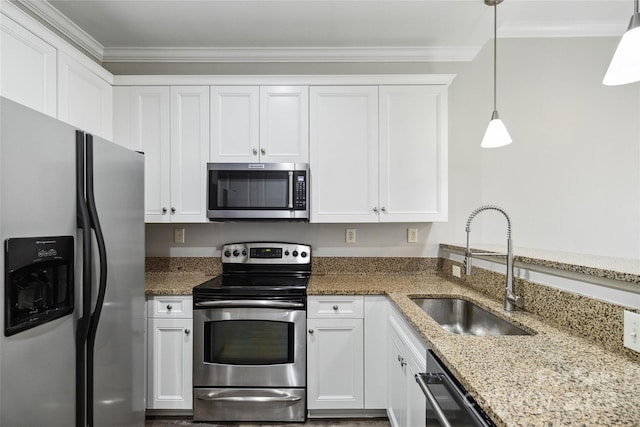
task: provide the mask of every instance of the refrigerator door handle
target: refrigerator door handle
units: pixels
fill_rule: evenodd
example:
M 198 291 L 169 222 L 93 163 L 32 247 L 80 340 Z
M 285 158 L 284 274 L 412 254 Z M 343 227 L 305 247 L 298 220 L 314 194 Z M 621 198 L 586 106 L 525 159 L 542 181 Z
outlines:
M 87 344 L 87 381 L 86 385 L 87 395 L 87 426 L 93 427 L 93 393 L 94 389 L 93 382 L 93 365 L 96 335 L 105 297 L 107 278 L 107 258 L 105 242 L 101 227 L 95 202 L 94 191 L 94 172 L 93 149 L 93 136 L 87 133 L 85 138 L 86 154 L 86 197 L 91 226 L 94 229 L 98 251 L 99 267 L 99 272 L 98 291 L 96 305 L 91 316 Z
M 87 370 L 86 345 L 89 330 L 91 307 L 91 283 L 92 273 L 91 269 L 92 249 L 91 226 L 85 195 L 85 135 L 83 131 L 76 130 L 76 192 L 77 214 L 77 225 L 82 231 L 82 280 L 81 287 L 82 291 L 81 316 L 78 320 L 76 332 L 76 427 L 85 427 L 86 398 L 85 389 L 85 378 Z

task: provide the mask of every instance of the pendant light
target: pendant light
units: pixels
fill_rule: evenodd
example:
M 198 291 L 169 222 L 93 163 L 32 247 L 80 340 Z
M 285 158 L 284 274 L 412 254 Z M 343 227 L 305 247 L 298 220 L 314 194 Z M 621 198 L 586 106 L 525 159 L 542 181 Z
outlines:
M 640 80 L 640 24 L 639 1 L 635 0 L 635 6 L 634 15 L 632 16 L 627 30 L 620 41 L 603 80 L 603 85 L 621 85 L 638 81 Z
M 510 144 L 512 140 L 503 122 L 499 117 L 496 105 L 497 79 L 496 77 L 497 73 L 497 6 L 504 0 L 484 0 L 486 5 L 493 6 L 494 10 L 494 51 L 493 64 L 494 68 L 493 83 L 494 92 L 493 93 L 494 106 L 492 116 L 481 143 L 481 147 L 486 148 L 492 148 L 504 146 Z

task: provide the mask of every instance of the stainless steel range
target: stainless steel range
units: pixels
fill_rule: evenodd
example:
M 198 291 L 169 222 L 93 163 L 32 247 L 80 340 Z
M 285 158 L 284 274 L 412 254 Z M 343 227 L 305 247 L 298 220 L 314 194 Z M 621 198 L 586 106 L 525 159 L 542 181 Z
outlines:
M 306 418 L 306 290 L 311 270 L 311 246 L 292 243 L 251 242 L 225 245 L 222 249 L 223 274 L 193 288 L 194 314 L 194 356 L 193 365 L 194 421 L 287 421 L 304 422 Z

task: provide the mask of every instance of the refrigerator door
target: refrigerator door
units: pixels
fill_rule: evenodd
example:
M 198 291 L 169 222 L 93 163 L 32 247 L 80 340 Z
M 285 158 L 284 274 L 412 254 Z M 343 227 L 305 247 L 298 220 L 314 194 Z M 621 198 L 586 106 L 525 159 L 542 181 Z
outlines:
M 75 128 L 0 97 L 0 241 L 4 244 L 6 238 L 63 235 L 74 236 L 77 243 L 75 188 Z M 75 425 L 75 324 L 80 294 L 76 285 L 75 293 L 76 309 L 74 313 L 11 336 L 0 335 L 0 426 L 55 426 L 66 427 Z M 4 290 L 4 257 L 0 256 L 0 279 Z M 75 278 L 80 276 L 77 249 Z M 4 311 L 4 292 L 0 292 L 0 306 Z
M 105 140 L 94 137 L 94 195 L 107 253 L 107 280 L 104 304 L 97 329 L 94 364 L 94 426 L 99 427 L 114 426 L 123 427 L 144 425 L 144 398 L 145 370 L 144 361 L 145 329 L 144 266 L 145 257 L 144 234 L 144 156 Z M 91 295 L 97 295 L 98 291 L 95 287 Z M 93 251 L 97 256 L 97 247 Z

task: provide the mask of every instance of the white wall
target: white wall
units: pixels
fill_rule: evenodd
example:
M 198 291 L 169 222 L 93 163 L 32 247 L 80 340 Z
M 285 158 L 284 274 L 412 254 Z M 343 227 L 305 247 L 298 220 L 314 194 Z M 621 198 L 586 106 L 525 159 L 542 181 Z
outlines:
M 429 224 L 365 224 L 347 225 L 280 223 L 251 223 L 186 225 L 186 244 L 173 245 L 173 225 L 147 225 L 147 256 L 218 256 L 221 243 L 254 239 L 292 240 L 311 243 L 317 256 L 436 256 L 439 242 L 461 243 L 465 242 L 465 222 L 471 211 L 482 204 L 502 205 L 512 216 L 514 246 L 640 259 L 640 95 L 638 84 L 607 88 L 600 83 L 618 40 L 609 38 L 580 38 L 576 39 L 499 39 L 498 109 L 514 140 L 511 146 L 491 150 L 480 149 L 479 144 L 492 112 L 492 42 L 488 43 L 472 63 L 406 65 L 406 72 L 457 73 L 449 93 L 449 222 Z M 473 222 L 472 242 L 503 243 L 506 223 L 499 214 L 484 211 Z M 361 64 L 325 64 L 315 68 L 333 73 L 389 72 L 389 64 Z M 357 228 L 358 243 L 351 245 L 344 244 L 344 228 Z M 406 244 L 407 226 L 419 228 L 419 244 Z M 268 73 L 273 70 L 255 66 L 253 74 Z M 301 65 L 292 65 L 288 72 L 294 74 Z M 394 72 L 403 72 L 402 65 L 394 64 Z

